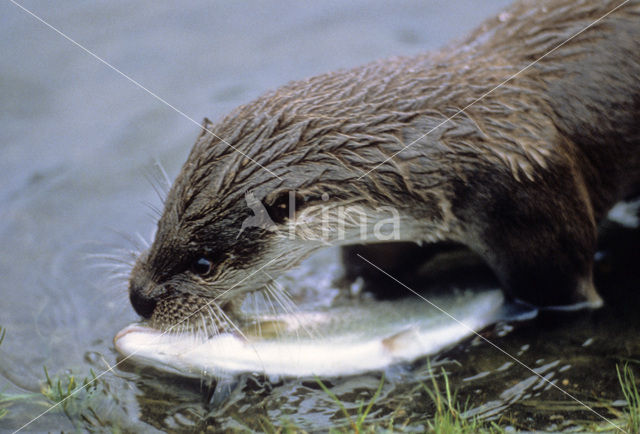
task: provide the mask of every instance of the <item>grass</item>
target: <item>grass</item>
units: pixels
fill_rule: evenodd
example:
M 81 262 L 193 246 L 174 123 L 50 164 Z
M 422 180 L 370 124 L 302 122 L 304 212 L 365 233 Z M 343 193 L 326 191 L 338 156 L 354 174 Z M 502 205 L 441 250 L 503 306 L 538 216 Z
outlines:
M 433 375 L 431 385 L 422 384 L 421 386 L 433 403 L 435 408 L 434 413 L 426 422 L 428 432 L 441 434 L 504 433 L 505 429 L 495 422 L 487 422 L 475 417 L 469 418 L 463 416 L 468 408 L 468 400 L 463 405 L 458 398 L 456 392 L 452 390 L 448 375 L 443 368 L 439 380 Z M 623 395 L 627 404 L 622 412 L 617 412 L 619 416 L 614 422 L 620 426 L 628 433 L 640 433 L 640 394 L 633 370 L 626 364 L 622 367 L 616 366 L 617 375 Z M 349 425 L 349 429 L 333 429 L 334 432 L 394 432 L 392 419 L 388 426 L 367 419 L 368 414 L 379 397 L 384 383 L 382 378 L 380 385 L 366 407 L 361 403 L 356 417 L 350 415 L 345 406 L 336 395 L 323 384 L 321 380 L 316 379 L 321 388 L 336 404 L 341 411 Z M 611 432 L 611 426 L 607 423 L 589 424 L 577 429 L 582 432 Z M 289 432 L 291 427 L 285 431 Z
M 58 376 L 52 379 L 49 374 L 46 366 L 43 366 L 45 377 L 45 383 L 42 388 L 41 393 L 55 405 L 60 403 L 65 412 L 72 403 L 79 398 L 82 390 L 88 394 L 96 390 L 97 384 L 97 379 L 94 371 L 90 369 L 91 377 L 86 377 L 79 383 L 74 376 L 70 374 Z
M 422 384 L 423 388 L 435 406 L 435 412 L 431 418 L 426 421 L 428 432 L 447 434 L 501 433 L 505 431 L 494 423 L 487 423 L 476 417 L 469 418 L 462 416 L 467 409 L 467 404 L 461 407 L 456 398 L 456 394 L 452 392 L 448 377 L 443 368 L 442 375 L 444 386 L 440 385 L 434 375 L 432 379 L 432 387 Z M 380 395 L 384 382 L 384 376 L 376 391 L 365 407 L 364 401 L 360 403 L 356 415 L 351 415 L 344 404 L 319 378 L 315 379 L 325 393 L 334 401 L 343 414 L 349 429 L 335 428 L 331 432 L 353 432 L 358 434 L 364 432 L 394 432 L 393 414 L 386 425 L 366 419 Z
M 623 366 L 616 365 L 617 378 L 624 398 L 626 402 L 623 408 L 613 406 L 609 403 L 603 403 L 603 407 L 615 416 L 611 421 L 626 433 L 632 434 L 636 434 L 640 433 L 640 393 L 634 373 L 627 361 Z M 618 432 L 607 422 L 593 422 L 590 424 L 585 424 L 583 428 L 583 432 L 605 433 Z M 638 363 L 636 360 L 632 362 Z
M 627 402 L 627 405 L 624 412 L 624 418 L 626 421 L 627 432 L 640 433 L 640 396 L 633 370 L 626 363 L 621 370 L 619 366 L 616 366 L 616 370 L 618 378 L 624 397 Z
M 316 377 L 316 381 L 322 389 L 339 407 L 349 424 L 352 430 L 357 434 L 361 433 L 365 428 L 365 421 L 375 403 L 378 399 L 382 390 L 384 383 L 384 374 L 376 391 L 370 400 L 366 407 L 364 407 L 364 401 L 360 402 L 355 419 L 351 416 L 344 405 L 336 395 L 329 389 L 326 386 L 320 379 Z
M 452 394 L 449 379 L 446 372 L 442 367 L 442 375 L 444 387 L 440 386 L 435 376 L 432 376 L 432 389 L 423 384 L 422 386 L 433 402 L 435 406 L 435 412 L 431 419 L 427 421 L 427 426 L 430 432 L 440 433 L 444 434 L 455 433 L 465 434 L 470 433 L 501 433 L 505 431 L 494 423 L 489 424 L 476 417 L 467 418 L 462 415 L 468 410 L 468 400 L 461 406 L 454 391 Z

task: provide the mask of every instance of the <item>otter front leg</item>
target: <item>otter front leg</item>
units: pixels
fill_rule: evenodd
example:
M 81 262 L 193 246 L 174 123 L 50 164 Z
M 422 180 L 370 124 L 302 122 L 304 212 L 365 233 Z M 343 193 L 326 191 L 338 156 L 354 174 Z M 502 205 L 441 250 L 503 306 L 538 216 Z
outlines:
M 493 181 L 490 185 L 466 186 L 476 191 L 465 195 L 473 206 L 465 205 L 467 218 L 475 214 L 471 224 L 473 244 L 494 270 L 508 297 L 524 301 L 539 306 L 553 306 L 571 309 L 601 307 L 602 300 L 594 288 L 592 270 L 597 238 L 597 231 L 586 193 L 567 170 L 549 174 L 543 179 L 518 182 L 512 179 L 502 183 Z
M 550 237 L 527 238 L 529 234 L 523 233 L 520 242 L 529 246 L 528 252 L 525 245 L 517 246 L 513 243 L 501 244 L 496 243 L 493 249 L 494 271 L 498 277 L 508 297 L 542 307 L 554 307 L 566 309 L 596 308 L 602 306 L 602 301 L 593 284 L 592 271 L 592 250 L 577 251 L 573 250 L 584 248 L 574 241 L 566 238 L 555 239 Z

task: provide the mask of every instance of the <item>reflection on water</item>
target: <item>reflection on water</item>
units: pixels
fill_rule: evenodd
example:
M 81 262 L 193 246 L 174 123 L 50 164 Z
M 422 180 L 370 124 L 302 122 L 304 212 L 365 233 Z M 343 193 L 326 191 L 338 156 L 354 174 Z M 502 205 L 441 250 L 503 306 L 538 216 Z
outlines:
M 110 282 L 87 255 L 134 245 L 121 235 L 148 237 L 153 229 L 153 214 L 142 203 L 159 204 L 145 174 L 156 158 L 175 176 L 198 132 L 195 126 L 6 1 L 0 4 L 0 32 L 3 36 L 0 75 L 0 141 L 2 148 L 0 163 L 0 296 L 0 323 L 8 332 L 0 351 L 0 389 L 4 395 L 38 391 L 45 364 L 51 373 L 71 371 L 81 377 L 114 365 L 117 357 L 110 341 L 116 332 L 136 318 L 128 302 L 124 280 Z M 195 119 L 220 117 L 233 107 L 290 80 L 395 54 L 414 54 L 443 44 L 501 8 L 508 1 L 496 1 L 480 7 L 473 1 L 417 3 L 370 1 L 316 3 L 310 6 L 291 1 L 273 3 L 193 1 L 182 5 L 139 2 L 48 3 L 24 0 L 25 5 Z M 216 429 L 249 427 L 259 429 L 265 421 L 280 427 L 289 422 L 306 429 L 321 429 L 344 422 L 340 410 L 312 379 L 267 378 L 251 374 L 217 386 L 175 377 L 127 364 L 101 378 L 95 392 L 86 397 L 86 406 L 51 412 L 30 426 L 30 430 L 72 429 L 71 419 L 84 426 L 118 426 L 131 431 L 211 426 Z M 640 361 L 637 308 L 638 232 L 618 232 L 603 240 L 596 281 L 609 305 L 596 313 L 542 317 L 513 329 L 503 323 L 484 332 L 494 342 L 590 405 L 620 400 L 614 365 L 622 360 Z M 430 366 L 447 370 L 453 385 L 478 413 L 505 419 L 518 428 L 571 426 L 571 420 L 596 417 L 476 338 L 435 357 Z M 420 384 L 429 384 L 431 374 L 425 361 L 391 367 L 380 398 L 371 411 L 372 420 L 393 420 L 419 430 L 433 407 Z M 327 382 L 349 410 L 354 410 L 377 389 L 382 372 Z M 41 399 L 15 401 L 0 422 L 1 428 L 16 429 L 47 408 Z

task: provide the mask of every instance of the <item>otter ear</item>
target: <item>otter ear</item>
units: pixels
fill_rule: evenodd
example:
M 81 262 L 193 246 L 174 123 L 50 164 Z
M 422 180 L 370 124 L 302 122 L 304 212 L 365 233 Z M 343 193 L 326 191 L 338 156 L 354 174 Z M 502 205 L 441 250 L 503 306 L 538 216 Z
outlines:
M 210 135 L 214 125 L 212 121 L 205 117 L 202 122 L 201 126 L 201 130 L 199 135 L 197 141 L 200 141 L 203 137 L 207 137 Z
M 293 190 L 283 190 L 267 195 L 263 201 L 266 211 L 273 222 L 277 224 L 282 224 L 288 219 L 294 219 L 297 211 L 304 202 L 304 197 Z

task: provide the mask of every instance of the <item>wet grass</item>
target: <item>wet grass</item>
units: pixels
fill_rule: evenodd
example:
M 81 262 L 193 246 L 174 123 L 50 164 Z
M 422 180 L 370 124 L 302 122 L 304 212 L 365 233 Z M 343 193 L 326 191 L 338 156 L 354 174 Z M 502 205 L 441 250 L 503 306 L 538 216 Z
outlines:
M 45 382 L 41 390 L 42 395 L 55 405 L 60 405 L 65 412 L 81 398 L 80 394 L 87 395 L 93 394 L 97 387 L 97 379 L 93 370 L 90 370 L 90 376 L 86 377 L 79 381 L 71 374 L 65 374 L 57 376 L 52 379 L 45 365 L 43 368 L 45 376 Z
M 624 413 L 623 419 L 627 421 L 626 426 L 628 432 L 636 433 L 640 433 L 640 395 L 634 373 L 629 364 L 625 364 L 622 368 L 616 366 L 617 375 L 625 399 L 627 403 Z
M 465 412 L 470 408 L 468 400 L 462 404 L 453 390 L 446 372 L 443 368 L 439 380 L 434 374 L 430 385 L 422 384 L 421 386 L 435 407 L 434 412 L 426 422 L 427 432 L 449 434 L 493 433 L 517 432 L 512 426 L 501 426 L 500 421 L 485 421 L 478 417 L 464 417 Z M 622 366 L 615 366 L 621 390 L 626 403 L 622 411 L 610 405 L 606 406 L 617 417 L 611 421 L 628 433 L 640 433 L 640 393 L 634 373 L 629 364 Z M 384 383 L 383 378 L 378 389 L 365 408 L 362 403 L 355 417 L 349 414 L 343 402 L 317 378 L 316 380 L 323 390 L 338 406 L 348 423 L 348 427 L 334 428 L 331 432 L 354 432 L 358 433 L 373 432 L 402 432 L 404 427 L 400 426 L 394 427 L 392 414 L 388 423 L 367 420 L 367 415 L 379 397 Z M 612 425 L 606 422 L 599 423 L 577 422 L 567 429 L 573 432 L 612 432 Z M 295 432 L 295 427 L 289 426 L 287 430 L 281 431 L 275 429 L 271 432 Z
M 610 403 L 604 403 L 603 407 L 616 417 L 610 420 L 618 429 L 614 428 L 609 422 L 600 422 L 584 423 L 578 432 L 601 433 L 623 432 L 630 434 L 636 434 L 640 433 L 640 393 L 634 372 L 629 364 L 625 362 L 624 366 L 616 365 L 616 371 L 618 380 L 625 402 L 623 407 L 615 406 Z
M 360 402 L 356 416 L 352 417 L 347 410 L 345 406 L 341 401 L 320 379 L 316 377 L 316 381 L 322 389 L 338 406 L 345 417 L 345 420 L 349 423 L 351 430 L 357 434 L 365 431 L 365 422 L 373 406 L 378 399 L 384 385 L 384 376 L 382 376 L 379 386 L 367 405 L 364 408 L 364 401 Z M 391 419 L 391 429 L 393 425 L 393 419 Z
M 487 423 L 476 417 L 467 418 L 462 415 L 469 409 L 467 400 L 462 406 L 457 398 L 457 393 L 451 390 L 449 379 L 445 370 L 442 367 L 442 378 L 443 386 L 440 385 L 435 376 L 432 376 L 432 387 L 430 388 L 423 384 L 422 386 L 435 405 L 435 413 L 427 423 L 428 428 L 430 432 L 441 433 L 458 433 L 462 434 L 479 433 L 501 433 L 505 431 L 494 423 Z
M 46 367 L 43 367 L 45 378 L 41 388 L 41 395 L 46 398 L 51 411 L 62 411 L 78 431 L 102 429 L 108 428 L 110 432 L 120 432 L 120 423 L 115 420 L 108 420 L 95 409 L 104 407 L 105 403 L 114 401 L 116 397 L 109 392 L 108 384 L 102 379 L 97 377 L 93 370 L 89 369 L 89 375 L 84 377 L 78 377 L 70 372 L 65 372 L 51 376 Z
M 433 375 L 431 387 L 425 384 L 420 385 L 433 402 L 435 409 L 431 418 L 426 421 L 427 432 L 447 434 L 496 433 L 504 433 L 504 429 L 493 422 L 485 422 L 476 417 L 464 417 L 464 413 L 468 408 L 467 403 L 461 406 L 457 399 L 456 393 L 452 391 L 447 374 L 443 368 L 442 375 L 442 386 Z M 333 428 L 331 432 L 341 433 L 346 432 L 364 433 L 383 432 L 404 432 L 404 426 L 394 426 L 394 415 L 388 416 L 388 421 L 384 422 L 367 420 L 368 415 L 380 396 L 384 383 L 384 376 L 378 388 L 366 406 L 364 402 L 360 403 L 356 415 L 351 415 L 344 404 L 319 378 L 315 379 L 325 393 L 334 401 L 344 416 L 347 426 Z

